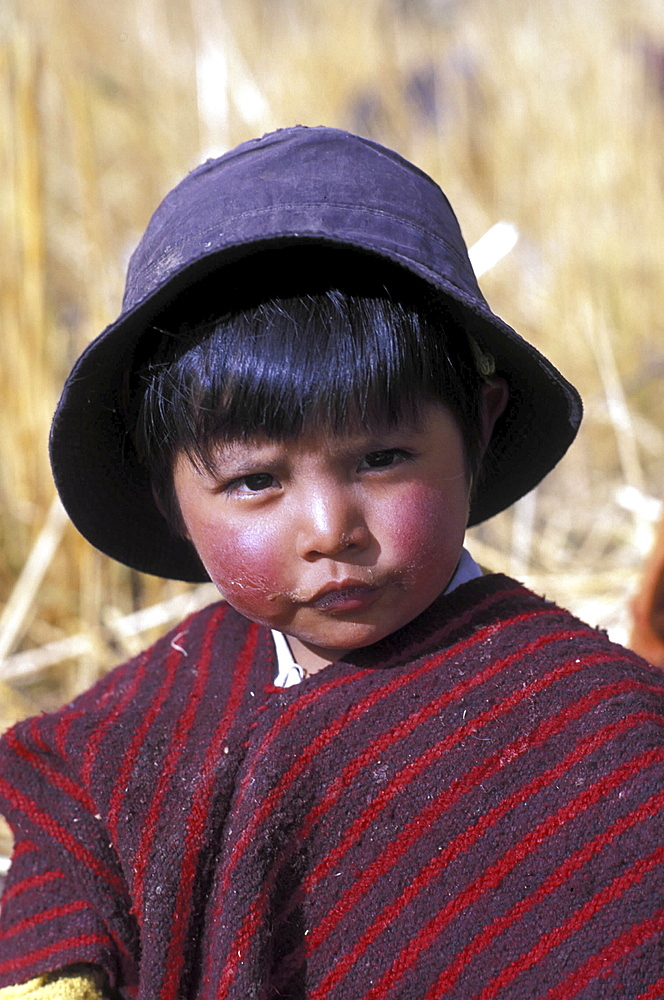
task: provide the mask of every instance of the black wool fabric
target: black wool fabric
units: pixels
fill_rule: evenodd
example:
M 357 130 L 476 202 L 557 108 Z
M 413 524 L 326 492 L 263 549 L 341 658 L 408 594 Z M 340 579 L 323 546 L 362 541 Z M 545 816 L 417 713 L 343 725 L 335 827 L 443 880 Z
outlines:
M 664 995 L 664 677 L 640 659 L 507 577 L 491 576 L 471 581 L 438 601 L 401 631 L 285 691 L 271 685 L 276 666 L 270 633 L 220 603 L 200 612 L 59 712 L 20 723 L 4 736 L 0 749 L 0 806 L 15 831 L 16 847 L 0 915 L 0 987 L 76 962 L 96 963 L 122 995 L 149 1000 L 288 998 L 295 1000 L 570 1000 L 653 1000 Z

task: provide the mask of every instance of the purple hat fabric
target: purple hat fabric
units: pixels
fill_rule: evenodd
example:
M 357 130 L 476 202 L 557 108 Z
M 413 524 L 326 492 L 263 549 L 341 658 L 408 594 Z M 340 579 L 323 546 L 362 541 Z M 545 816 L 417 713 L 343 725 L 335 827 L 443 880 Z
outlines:
M 81 354 L 66 383 L 52 425 L 50 446 L 53 475 L 62 500 L 74 524 L 94 546 L 131 567 L 160 576 L 191 581 L 206 581 L 207 575 L 189 542 L 174 536 L 154 502 L 148 476 L 134 452 L 121 401 L 123 386 L 139 343 L 144 352 L 153 317 L 214 271 L 221 311 L 224 307 L 224 267 L 260 250 L 303 244 L 359 250 L 400 265 L 458 303 L 469 333 L 495 358 L 497 371 L 510 383 L 510 401 L 492 436 L 487 474 L 478 490 L 469 516 L 471 525 L 491 517 L 533 488 L 562 457 L 576 434 L 583 413 L 579 395 L 550 362 L 491 311 L 478 286 L 455 214 L 439 186 L 418 168 L 382 145 L 335 128 L 294 126 L 248 142 L 192 171 L 159 205 L 130 261 L 121 315 Z M 260 270 L 254 276 L 259 290 Z

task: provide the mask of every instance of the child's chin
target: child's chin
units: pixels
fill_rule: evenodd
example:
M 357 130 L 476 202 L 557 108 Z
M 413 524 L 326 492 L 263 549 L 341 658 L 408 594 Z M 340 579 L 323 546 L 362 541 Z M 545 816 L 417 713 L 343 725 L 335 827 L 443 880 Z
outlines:
M 358 622 L 347 621 L 339 622 L 337 628 L 305 633 L 296 636 L 303 644 L 313 649 L 325 650 L 330 653 L 336 651 L 343 652 L 371 645 L 384 638 L 399 627 L 393 628 L 386 626 L 382 627 L 377 625 Z

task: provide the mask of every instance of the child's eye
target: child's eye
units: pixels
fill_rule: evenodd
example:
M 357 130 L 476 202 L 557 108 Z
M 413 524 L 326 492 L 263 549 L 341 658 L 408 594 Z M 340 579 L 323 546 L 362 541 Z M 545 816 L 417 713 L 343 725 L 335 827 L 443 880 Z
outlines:
M 369 453 L 364 456 L 360 467 L 367 467 L 371 469 L 378 469 L 387 468 L 409 459 L 409 454 L 402 449 L 393 448 L 395 449 L 386 449 Z
M 228 492 L 236 492 L 246 494 L 258 493 L 274 486 L 276 481 L 274 477 L 268 473 L 257 473 L 243 476 L 232 481 L 226 488 Z

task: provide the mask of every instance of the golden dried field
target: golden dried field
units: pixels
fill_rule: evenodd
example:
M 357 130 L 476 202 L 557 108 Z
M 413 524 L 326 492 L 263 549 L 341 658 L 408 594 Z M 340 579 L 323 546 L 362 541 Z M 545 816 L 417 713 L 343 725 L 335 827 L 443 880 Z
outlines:
M 664 159 L 664 17 L 658 0 L 339 0 L 50 0 L 6 0 L 0 13 L 0 214 L 3 245 L 0 255 L 0 726 L 70 698 L 183 614 L 186 602 L 208 602 L 211 592 L 140 576 L 95 553 L 67 522 L 54 498 L 46 451 L 49 424 L 62 381 L 80 348 L 118 314 L 127 257 L 160 197 L 196 162 L 257 134 L 295 122 L 344 126 L 392 146 L 432 174 L 450 196 L 470 244 L 500 219 L 518 227 L 517 247 L 483 277 L 482 285 L 493 308 L 546 353 L 580 389 L 586 404 L 586 420 L 576 446 L 547 481 L 511 511 L 473 531 L 472 551 L 485 565 L 509 572 L 625 641 L 628 633 L 629 600 L 650 542 L 664 482 Z

